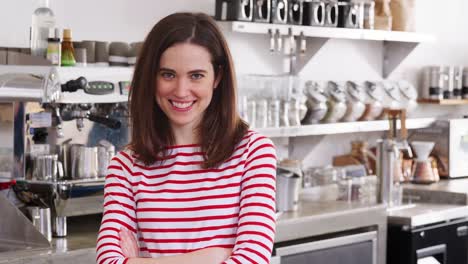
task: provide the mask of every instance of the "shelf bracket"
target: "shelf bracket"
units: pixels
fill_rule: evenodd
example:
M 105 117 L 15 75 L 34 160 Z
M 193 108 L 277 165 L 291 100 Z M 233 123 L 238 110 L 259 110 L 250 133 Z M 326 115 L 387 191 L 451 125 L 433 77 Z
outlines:
M 385 79 L 394 71 L 396 67 L 400 65 L 403 60 L 414 50 L 419 43 L 415 42 L 397 42 L 383 41 L 383 70 L 382 74 Z
M 307 39 L 307 47 L 306 52 L 302 54 L 298 54 L 294 71 L 297 73 L 299 73 L 311 59 L 313 57 L 317 54 L 317 53 L 325 44 L 329 39 L 329 38 L 310 37 L 305 39 Z

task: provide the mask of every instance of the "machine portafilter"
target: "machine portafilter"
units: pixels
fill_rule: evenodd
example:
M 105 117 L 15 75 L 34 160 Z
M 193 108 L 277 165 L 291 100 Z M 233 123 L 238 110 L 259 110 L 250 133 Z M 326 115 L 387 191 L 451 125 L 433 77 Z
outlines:
M 76 120 L 77 129 L 80 131 L 84 126 L 83 119 L 87 119 L 94 122 L 102 124 L 112 129 L 119 129 L 121 126 L 121 122 L 118 120 L 104 116 L 96 114 L 92 112 L 93 104 L 68 104 L 63 107 L 60 112 L 63 120 L 65 121 Z

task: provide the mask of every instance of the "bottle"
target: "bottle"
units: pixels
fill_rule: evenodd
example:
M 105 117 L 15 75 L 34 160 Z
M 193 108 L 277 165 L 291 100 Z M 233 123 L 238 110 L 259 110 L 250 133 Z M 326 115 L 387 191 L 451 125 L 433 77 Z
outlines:
M 32 21 L 30 35 L 30 41 L 31 55 L 40 57 L 45 58 L 46 56 L 47 45 L 48 45 L 47 41 L 49 34 L 49 30 L 55 28 L 55 17 L 53 11 L 49 7 L 49 0 L 39 0 L 39 6 L 34 12 L 32 16 Z
M 72 41 L 72 34 L 70 29 L 64 29 L 63 32 L 63 39 L 61 49 L 62 47 L 61 62 L 61 66 L 73 66 L 77 63 L 76 62 L 74 55 L 74 49 Z
M 49 33 L 48 43 L 47 52 L 47 58 L 52 64 L 53 65 L 59 65 L 60 67 L 61 61 L 61 46 L 59 32 L 57 28 L 53 29 L 55 30 L 50 30 Z

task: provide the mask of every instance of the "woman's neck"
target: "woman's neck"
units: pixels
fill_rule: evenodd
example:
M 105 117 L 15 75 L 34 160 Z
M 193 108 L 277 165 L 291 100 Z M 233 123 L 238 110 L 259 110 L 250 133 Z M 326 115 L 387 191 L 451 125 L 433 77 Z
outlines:
M 198 144 L 198 141 L 195 130 L 193 127 L 189 126 L 179 127 L 174 127 L 173 125 L 172 129 L 174 134 L 175 144 L 178 145 L 183 145 Z

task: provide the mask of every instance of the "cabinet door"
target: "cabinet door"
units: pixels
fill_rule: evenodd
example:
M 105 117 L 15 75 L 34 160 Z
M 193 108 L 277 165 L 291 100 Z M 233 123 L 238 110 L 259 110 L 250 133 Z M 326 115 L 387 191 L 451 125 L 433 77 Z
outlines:
M 376 232 L 368 232 L 366 233 L 346 236 L 330 239 L 301 244 L 294 245 L 277 249 L 277 254 L 281 259 L 281 264 L 313 264 L 317 263 L 338 264 L 376 264 L 377 255 L 376 248 Z

